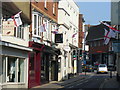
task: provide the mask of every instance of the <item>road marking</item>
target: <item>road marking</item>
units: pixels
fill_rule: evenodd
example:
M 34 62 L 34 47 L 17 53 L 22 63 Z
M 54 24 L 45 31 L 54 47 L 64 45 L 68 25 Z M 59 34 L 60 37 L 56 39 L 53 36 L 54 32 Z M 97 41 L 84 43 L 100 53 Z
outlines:
M 81 85 L 80 84 L 84 84 L 84 83 L 88 82 L 89 79 L 91 79 L 91 77 L 93 77 L 94 75 L 93 73 L 92 75 L 84 79 L 80 80 L 81 83 L 78 84 L 76 85 L 75 86 Z M 71 86 L 67 88 L 71 88 L 74 87 L 74 86 Z M 79 82 L 78 80 L 77 82 Z M 76 82 L 75 82 L 76 83 Z M 69 85 L 68 86 L 69 86 Z
M 85 83 L 89 81 L 87 80 L 85 81 L 83 82 Z
M 71 87 L 67 87 L 70 88 L 75 87 L 73 86 L 69 86 Z
M 104 85 L 106 81 L 106 79 L 104 79 L 103 83 L 100 85 L 99 90 L 102 90 Z

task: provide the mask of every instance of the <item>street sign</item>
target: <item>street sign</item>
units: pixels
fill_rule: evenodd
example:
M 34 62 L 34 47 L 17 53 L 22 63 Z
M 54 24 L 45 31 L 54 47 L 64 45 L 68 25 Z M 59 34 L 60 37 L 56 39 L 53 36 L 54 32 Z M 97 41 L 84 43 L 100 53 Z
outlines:
M 112 44 L 113 50 L 115 53 L 120 53 L 120 42 L 113 42 Z

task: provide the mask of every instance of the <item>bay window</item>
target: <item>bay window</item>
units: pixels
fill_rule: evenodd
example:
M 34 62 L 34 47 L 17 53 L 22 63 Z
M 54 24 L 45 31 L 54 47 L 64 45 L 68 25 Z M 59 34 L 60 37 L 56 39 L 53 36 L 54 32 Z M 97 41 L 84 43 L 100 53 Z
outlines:
M 40 31 L 40 27 L 42 24 L 42 17 L 41 16 L 37 14 L 33 14 L 32 16 L 33 16 L 32 20 L 33 18 L 33 25 L 32 23 L 33 27 L 32 25 L 33 35 L 36 36 L 41 36 L 42 34 Z

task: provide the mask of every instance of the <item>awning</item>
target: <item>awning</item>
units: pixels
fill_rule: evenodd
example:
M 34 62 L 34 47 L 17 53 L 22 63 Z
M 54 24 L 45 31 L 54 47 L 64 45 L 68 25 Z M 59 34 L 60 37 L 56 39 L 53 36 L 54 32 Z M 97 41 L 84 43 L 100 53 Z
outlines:
M 9 18 L 14 15 L 21 11 L 13 2 L 2 2 L 2 14 L 7 16 L 5 17 L 8 18 Z M 31 20 L 22 12 L 21 14 L 21 18 L 23 22 L 30 24 L 31 24 Z

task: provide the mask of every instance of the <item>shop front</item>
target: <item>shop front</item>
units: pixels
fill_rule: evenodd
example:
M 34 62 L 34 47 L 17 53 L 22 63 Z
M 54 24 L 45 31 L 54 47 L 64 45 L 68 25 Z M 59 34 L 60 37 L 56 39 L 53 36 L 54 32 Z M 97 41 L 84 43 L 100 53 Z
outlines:
M 57 80 L 58 74 L 58 60 L 57 62 L 58 51 L 57 49 L 53 49 L 52 47 L 42 44 L 30 41 L 29 43 L 29 47 L 33 48 L 33 51 L 29 53 L 29 79 L 28 79 L 29 81 L 28 88 L 34 87 L 39 85 L 47 83 L 51 81 Z
M 0 52 L 0 78 L 1 87 L 0 88 L 14 88 L 12 87 L 17 88 L 27 88 L 28 82 L 26 81 L 28 81 L 27 77 L 28 75 L 27 71 L 28 73 L 28 52 L 32 51 L 33 50 L 27 47 L 19 46 L 11 43 L 5 42 L 0 42 L 2 46 L 1 48 L 2 52 Z
M 30 41 L 29 43 L 29 47 L 33 48 L 33 51 L 31 52 L 29 52 L 29 63 L 28 78 L 28 88 L 31 88 L 36 86 L 41 85 L 41 61 L 42 51 L 44 47 L 44 45 Z

